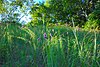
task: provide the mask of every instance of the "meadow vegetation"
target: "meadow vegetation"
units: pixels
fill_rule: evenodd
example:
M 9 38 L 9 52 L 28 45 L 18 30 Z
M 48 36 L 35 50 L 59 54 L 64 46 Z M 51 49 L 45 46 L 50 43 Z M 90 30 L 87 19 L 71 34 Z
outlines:
M 100 67 L 100 0 L 45 0 L 44 2 L 38 3 L 34 2 L 34 0 L 0 0 L 0 67 Z
M 22 27 L 20 24 L 9 23 L 5 23 L 0 26 L 0 66 L 5 67 L 100 67 L 100 47 L 100 32 L 95 32 L 95 30 L 90 32 L 89 31 L 81 30 L 83 29 L 78 30 L 76 27 L 74 28 L 63 26 L 45 26 L 45 27 L 41 25 L 42 26 L 35 26 L 33 27 L 30 25 Z

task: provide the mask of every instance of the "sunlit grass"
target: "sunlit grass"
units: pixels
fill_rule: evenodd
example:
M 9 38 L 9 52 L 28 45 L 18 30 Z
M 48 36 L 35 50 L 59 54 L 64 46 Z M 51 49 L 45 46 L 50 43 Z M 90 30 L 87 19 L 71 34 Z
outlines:
M 0 26 L 0 66 L 8 67 L 100 67 L 100 49 L 100 32 L 90 32 L 81 30 L 77 30 L 76 27 L 72 28 L 64 26 L 53 26 L 47 27 L 49 26 L 44 27 L 40 25 L 41 26 L 33 26 L 35 27 L 29 26 L 21 27 L 20 25 L 10 24 L 5 24 Z M 44 32 L 46 36 L 45 38 L 44 36 Z M 45 28 L 47 29 L 44 29 Z

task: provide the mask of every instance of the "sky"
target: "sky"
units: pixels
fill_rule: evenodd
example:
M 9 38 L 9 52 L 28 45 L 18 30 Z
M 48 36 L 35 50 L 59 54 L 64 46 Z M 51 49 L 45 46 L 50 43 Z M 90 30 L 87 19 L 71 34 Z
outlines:
M 44 0 L 33 0 L 36 2 L 42 2 L 46 0 Z

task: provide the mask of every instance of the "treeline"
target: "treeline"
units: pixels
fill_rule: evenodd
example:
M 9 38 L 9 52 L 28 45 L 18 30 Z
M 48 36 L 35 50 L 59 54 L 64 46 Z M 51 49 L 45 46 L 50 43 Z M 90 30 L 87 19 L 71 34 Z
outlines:
M 31 14 L 34 19 L 32 20 L 33 24 L 35 22 L 40 24 L 43 20 L 44 19 L 45 21 L 43 22 L 48 23 L 63 23 L 61 24 L 66 23 L 72 25 L 72 19 L 73 17 L 73 22 L 74 20 L 76 26 L 78 26 L 88 28 L 100 28 L 100 1 L 98 0 L 46 0 L 46 2 L 42 3 L 38 3 L 34 4 L 34 6 L 30 9 L 32 9 Z
M 31 22 L 34 26 L 34 24 L 38 24 L 47 23 L 45 24 L 54 23 L 58 23 L 72 25 L 72 17 L 73 19 L 73 20 L 76 26 L 87 28 L 91 29 L 96 28 L 100 29 L 100 0 L 46 0 L 45 2 L 39 3 L 35 3 L 34 0 L 12 0 L 14 1 L 10 0 L 9 1 L 3 0 L 1 0 L 0 3 L 1 6 L 0 10 L 1 22 L 20 22 L 21 18 L 26 15 L 26 16 L 30 15 L 32 16 L 31 21 Z M 24 21 L 23 23 L 25 23 Z

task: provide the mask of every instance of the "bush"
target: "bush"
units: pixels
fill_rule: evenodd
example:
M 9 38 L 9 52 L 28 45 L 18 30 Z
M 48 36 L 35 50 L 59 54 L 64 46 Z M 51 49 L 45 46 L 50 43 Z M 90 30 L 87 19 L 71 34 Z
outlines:
M 99 27 L 99 26 L 98 22 L 99 24 L 99 20 L 90 20 L 88 21 L 87 21 L 84 27 L 86 28 L 84 29 L 94 29 Z
M 90 29 L 100 28 L 100 9 L 96 10 L 93 10 L 95 11 L 90 14 L 89 15 L 88 20 L 85 25 L 85 28 Z

